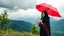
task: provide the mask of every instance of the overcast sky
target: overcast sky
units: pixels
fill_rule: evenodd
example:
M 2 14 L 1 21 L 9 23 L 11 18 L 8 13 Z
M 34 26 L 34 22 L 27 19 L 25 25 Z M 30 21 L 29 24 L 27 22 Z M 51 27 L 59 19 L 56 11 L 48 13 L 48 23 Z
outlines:
M 4 11 L 5 10 L 7 10 L 9 15 L 10 20 L 11 19 L 15 19 L 16 21 L 16 19 L 21 17 L 30 18 L 36 18 L 40 17 L 40 13 L 41 14 L 38 10 L 35 9 L 35 5 L 42 3 L 46 3 L 51 5 L 57 8 L 63 19 L 64 17 L 64 13 L 63 15 L 64 11 L 64 1 L 62 0 L 0 0 L 0 13 Z M 29 17 L 24 17 L 27 16 Z
M 24 9 L 33 8 L 36 3 L 36 0 L 0 0 L 0 7 L 3 7 L 11 9 L 18 8 Z

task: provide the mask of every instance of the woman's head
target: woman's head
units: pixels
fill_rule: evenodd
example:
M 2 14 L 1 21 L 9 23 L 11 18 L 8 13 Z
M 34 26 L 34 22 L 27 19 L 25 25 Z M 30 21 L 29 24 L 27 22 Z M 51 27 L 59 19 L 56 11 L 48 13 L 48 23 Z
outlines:
M 46 11 L 43 11 L 41 15 L 41 16 L 45 18 L 46 16 L 46 18 L 49 17 Z

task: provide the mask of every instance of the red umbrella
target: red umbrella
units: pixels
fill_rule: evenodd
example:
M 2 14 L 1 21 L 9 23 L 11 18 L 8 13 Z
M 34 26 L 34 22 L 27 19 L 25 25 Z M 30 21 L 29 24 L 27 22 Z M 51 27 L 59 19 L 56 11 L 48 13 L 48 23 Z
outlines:
M 36 9 L 41 12 L 46 10 L 48 14 L 52 16 L 61 17 L 59 13 L 58 14 L 58 10 L 54 7 L 48 4 L 44 3 L 41 4 L 37 5 L 36 4 Z

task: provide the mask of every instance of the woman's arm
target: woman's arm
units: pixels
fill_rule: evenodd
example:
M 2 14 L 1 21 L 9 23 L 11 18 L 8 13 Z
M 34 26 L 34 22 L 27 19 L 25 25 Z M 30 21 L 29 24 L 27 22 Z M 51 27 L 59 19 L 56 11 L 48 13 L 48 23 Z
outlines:
M 40 28 L 41 27 L 43 26 L 42 20 L 41 19 L 38 23 Z

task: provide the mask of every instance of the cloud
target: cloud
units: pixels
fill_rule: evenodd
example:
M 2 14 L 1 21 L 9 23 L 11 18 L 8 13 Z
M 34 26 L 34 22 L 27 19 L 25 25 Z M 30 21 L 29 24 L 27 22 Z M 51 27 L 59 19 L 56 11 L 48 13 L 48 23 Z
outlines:
M 14 9 L 15 7 L 23 9 L 33 8 L 36 3 L 36 0 L 0 0 L 0 7 L 6 7 L 4 8 Z
M 44 3 L 45 3 L 49 4 L 57 8 L 59 8 L 59 7 L 63 2 L 64 4 L 64 0 L 37 0 L 37 4 Z
M 41 14 L 38 10 L 34 9 L 22 10 L 24 9 L 18 9 L 15 13 L 14 10 L 11 14 L 11 12 L 7 13 L 9 14 L 9 18 L 12 19 L 18 20 L 16 19 L 20 20 L 17 18 L 23 18 L 21 17 L 28 18 L 36 18 L 40 17 L 40 13 Z
M 8 12 L 9 18 L 15 20 L 23 20 L 18 18 L 21 18 L 25 19 L 30 18 L 41 18 L 41 12 L 40 12 L 36 9 L 29 9 L 25 10 L 21 9 L 19 9 L 15 12 L 14 10 L 11 14 L 11 12 Z M 61 18 L 57 17 L 53 17 L 55 20 L 59 20 L 64 18 L 64 13 L 60 12 Z M 51 17 L 53 16 L 49 16 Z

